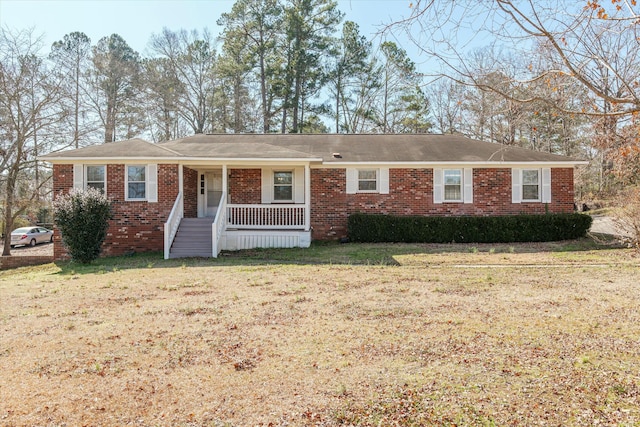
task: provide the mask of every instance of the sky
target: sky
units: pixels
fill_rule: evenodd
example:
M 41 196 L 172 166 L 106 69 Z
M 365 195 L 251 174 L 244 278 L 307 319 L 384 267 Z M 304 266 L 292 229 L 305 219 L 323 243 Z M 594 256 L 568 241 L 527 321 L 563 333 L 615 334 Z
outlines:
M 222 13 L 229 12 L 234 4 L 234 0 L 0 0 L 0 25 L 11 30 L 18 30 L 34 28 L 36 34 L 42 35 L 46 52 L 53 42 L 62 39 L 64 35 L 76 31 L 83 32 L 90 37 L 93 45 L 102 37 L 116 33 L 123 37 L 133 49 L 145 55 L 150 35 L 160 33 L 164 26 L 172 30 L 184 29 L 188 30 L 208 28 L 214 34 L 218 34 L 221 28 L 216 22 Z M 345 15 L 344 20 L 352 20 L 359 24 L 361 33 L 370 39 L 374 38 L 383 25 L 410 15 L 410 0 L 338 0 L 338 7 Z M 398 42 L 416 63 L 420 62 L 419 54 L 411 44 L 400 39 L 389 37 L 388 39 Z

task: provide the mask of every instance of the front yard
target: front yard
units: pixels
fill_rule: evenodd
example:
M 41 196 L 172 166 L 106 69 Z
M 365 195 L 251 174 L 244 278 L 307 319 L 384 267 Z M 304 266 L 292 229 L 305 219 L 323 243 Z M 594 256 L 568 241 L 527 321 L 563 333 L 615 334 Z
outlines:
M 87 267 L 63 263 L 0 272 L 0 425 L 17 425 L 144 425 L 188 426 L 303 425 L 630 425 L 640 425 L 640 267 L 636 251 L 599 249 L 584 241 L 555 244 L 521 245 L 359 245 L 321 246 L 305 250 L 254 251 L 213 260 L 163 260 L 158 256 L 107 259 Z

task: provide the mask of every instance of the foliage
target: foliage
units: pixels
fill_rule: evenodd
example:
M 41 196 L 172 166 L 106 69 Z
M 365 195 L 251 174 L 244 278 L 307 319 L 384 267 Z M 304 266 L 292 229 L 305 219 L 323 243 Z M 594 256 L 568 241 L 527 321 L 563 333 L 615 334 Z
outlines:
M 68 194 L 60 196 L 54 203 L 54 221 L 61 234 L 63 242 L 73 260 L 83 263 L 89 263 L 97 258 L 101 251 L 101 246 L 106 237 L 111 210 L 110 203 L 104 194 L 98 190 L 91 188 L 84 190 L 73 190 Z
M 489 243 L 554 241 L 572 239 L 584 236 L 591 225 L 592 219 L 589 215 L 577 214 L 514 215 L 508 216 L 474 217 L 420 217 L 416 216 L 408 217 L 386 215 L 357 213 L 350 216 L 348 222 L 348 235 L 351 240 L 357 242 L 401 242 L 414 243 L 418 242 L 429 243 Z
M 143 114 L 137 103 L 137 96 L 140 90 L 140 63 L 139 54 L 131 48 L 123 38 L 116 33 L 99 40 L 92 50 L 93 69 L 91 74 L 93 91 L 90 97 L 93 107 L 100 118 L 104 128 L 104 142 L 111 142 L 124 138 L 131 138 L 138 134 L 142 123 L 136 116 Z M 121 131 L 121 137 L 116 131 Z

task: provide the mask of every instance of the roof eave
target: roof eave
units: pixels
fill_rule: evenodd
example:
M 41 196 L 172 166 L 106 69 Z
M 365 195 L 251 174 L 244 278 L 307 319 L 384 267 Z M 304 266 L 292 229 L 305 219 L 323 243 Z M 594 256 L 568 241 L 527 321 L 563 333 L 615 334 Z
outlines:
M 375 165 L 403 166 L 407 167 L 414 166 L 437 166 L 442 165 L 485 166 L 500 166 L 504 167 L 509 166 L 528 166 L 535 165 L 560 166 L 567 167 L 565 166 L 588 165 L 588 161 L 579 160 L 563 161 L 553 161 L 538 160 L 534 161 L 398 161 L 394 162 L 382 161 L 357 161 L 323 162 L 323 166 L 334 167 L 338 166 L 343 167 L 354 165 L 368 166 Z
M 100 163 L 112 163 L 119 162 L 123 163 L 144 162 L 191 164 L 196 163 L 224 163 L 228 164 L 233 163 L 242 163 L 269 164 L 276 163 L 280 164 L 285 163 L 319 163 L 323 162 L 323 158 L 267 158 L 263 159 L 257 158 L 210 157 L 77 157 L 73 156 L 65 157 L 49 157 L 45 155 L 37 158 L 38 160 L 53 163 L 77 163 L 81 162 Z

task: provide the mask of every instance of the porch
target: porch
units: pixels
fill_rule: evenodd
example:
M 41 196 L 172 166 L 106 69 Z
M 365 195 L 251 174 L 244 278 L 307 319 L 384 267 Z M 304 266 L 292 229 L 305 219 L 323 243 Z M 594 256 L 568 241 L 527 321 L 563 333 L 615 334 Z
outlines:
M 309 164 L 304 167 L 278 167 L 260 168 L 248 185 L 244 181 L 245 191 L 241 185 L 234 186 L 230 169 L 225 166 L 219 169 L 201 168 L 197 169 L 196 191 L 193 191 L 193 177 L 185 180 L 180 168 L 180 190 L 164 228 L 164 258 L 195 257 L 217 257 L 221 250 L 237 250 L 259 248 L 276 248 L 309 247 L 311 240 L 310 213 L 310 179 Z M 230 192 L 242 203 L 230 203 L 233 199 Z M 291 200 L 283 203 L 278 197 Z M 248 203 L 257 201 L 257 192 L 261 203 Z M 257 185 L 260 191 L 255 191 Z M 194 196 L 197 200 L 194 206 Z

